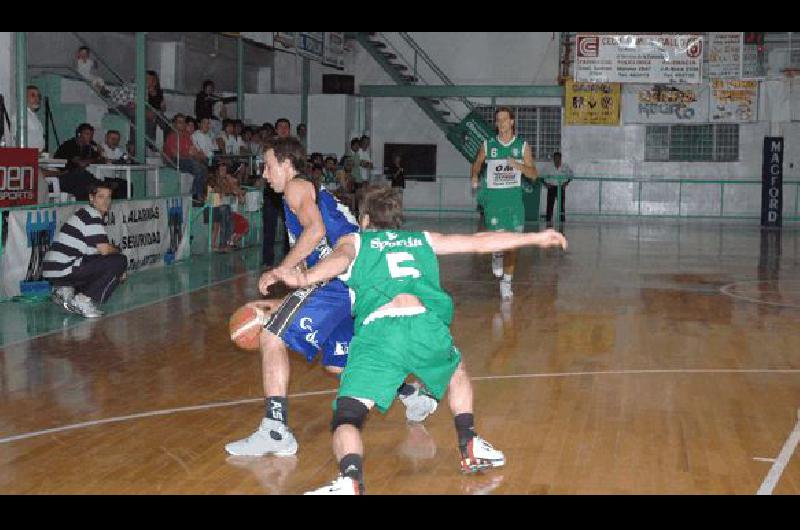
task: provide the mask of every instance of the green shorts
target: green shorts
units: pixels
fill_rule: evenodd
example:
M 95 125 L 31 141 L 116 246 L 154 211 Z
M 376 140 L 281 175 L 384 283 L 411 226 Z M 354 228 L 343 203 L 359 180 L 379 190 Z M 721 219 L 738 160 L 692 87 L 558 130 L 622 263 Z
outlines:
M 365 398 L 374 401 L 381 412 L 385 413 L 391 405 L 397 394 L 397 390 L 409 374 L 415 375 L 436 399 L 442 399 L 447 389 L 451 378 L 461 360 L 461 354 L 455 346 L 448 327 L 430 311 L 418 315 L 385 317 L 376 320 L 362 327 L 351 341 L 346 366 L 342 375 L 337 397 Z
M 524 204 L 521 200 L 517 201 L 500 201 L 486 200 L 484 203 L 484 223 L 487 230 L 492 231 L 524 232 L 525 214 Z

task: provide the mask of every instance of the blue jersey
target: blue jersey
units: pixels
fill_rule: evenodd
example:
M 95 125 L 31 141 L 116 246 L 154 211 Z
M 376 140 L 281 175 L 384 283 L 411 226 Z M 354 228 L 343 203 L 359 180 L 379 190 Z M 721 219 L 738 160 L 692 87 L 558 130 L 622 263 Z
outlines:
M 321 214 L 326 232 L 319 244 L 306 258 L 306 264 L 309 268 L 314 266 L 319 260 L 330 254 L 337 241 L 343 236 L 350 233 L 358 232 L 359 228 L 357 221 L 350 211 L 348 207 L 341 203 L 324 187 L 319 188 L 316 202 Z M 303 228 L 296 216 L 291 210 L 284 199 L 285 221 L 290 243 L 293 247 L 302 232 Z M 333 282 L 340 282 L 338 279 Z

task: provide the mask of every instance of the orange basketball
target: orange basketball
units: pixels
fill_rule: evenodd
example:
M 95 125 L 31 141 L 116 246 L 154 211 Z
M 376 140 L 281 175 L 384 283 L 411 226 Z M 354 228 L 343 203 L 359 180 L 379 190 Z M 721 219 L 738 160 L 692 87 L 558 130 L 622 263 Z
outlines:
M 239 347 L 246 350 L 258 350 L 260 345 L 260 338 L 261 332 L 266 321 L 266 316 L 263 310 L 251 306 L 245 305 L 236 310 L 231 316 L 229 320 L 229 328 L 231 339 Z

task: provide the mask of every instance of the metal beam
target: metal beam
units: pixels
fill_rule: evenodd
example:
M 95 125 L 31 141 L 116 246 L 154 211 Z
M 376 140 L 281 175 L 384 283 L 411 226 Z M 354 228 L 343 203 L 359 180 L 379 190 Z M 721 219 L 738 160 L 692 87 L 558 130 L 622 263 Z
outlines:
M 135 103 L 135 142 L 136 162 L 143 164 L 146 162 L 146 147 L 145 143 L 146 117 L 145 113 L 146 89 L 146 32 L 136 32 L 136 39 L 135 52 L 136 56 L 135 61 Z
M 244 98 L 244 43 L 243 39 L 240 35 L 237 39 L 237 119 L 244 120 L 244 107 L 245 103 Z
M 563 97 L 564 91 L 563 86 L 493 85 L 410 85 L 361 85 L 359 95 L 371 97 L 554 97 Z
M 26 32 L 16 32 L 16 76 L 17 86 L 16 90 L 17 102 L 17 116 L 16 120 L 17 142 L 18 147 L 28 147 L 27 128 L 27 37 Z
M 310 59 L 304 56 L 302 60 L 301 93 L 301 115 L 300 122 L 306 124 L 306 131 L 308 131 L 308 97 L 310 89 Z

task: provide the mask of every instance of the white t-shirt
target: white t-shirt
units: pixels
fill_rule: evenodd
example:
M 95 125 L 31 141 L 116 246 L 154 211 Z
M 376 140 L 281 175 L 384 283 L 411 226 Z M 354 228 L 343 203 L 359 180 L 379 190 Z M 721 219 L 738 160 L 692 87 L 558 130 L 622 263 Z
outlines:
M 246 147 L 241 137 L 233 135 L 228 136 L 224 131 L 218 136 L 223 140 L 225 148 L 225 154 L 229 154 L 236 155 L 240 154 L 241 150 Z
M 212 139 L 211 135 L 204 133 L 200 130 L 196 130 L 192 135 L 192 140 L 194 145 L 197 149 L 201 151 L 208 157 L 213 156 L 213 153 L 216 148 L 216 145 Z
M 113 149 L 104 143 L 102 149 L 103 147 L 103 155 L 109 162 L 119 160 L 126 152 L 119 146 Z
M 36 148 L 40 153 L 45 149 L 44 129 L 36 113 L 27 106 L 27 147 L 32 148 Z M 11 125 L 11 130 L 7 132 L 6 139 L 7 146 L 11 147 L 17 145 L 16 138 L 16 115 L 10 115 Z
M 542 173 L 543 179 L 546 184 L 556 184 L 560 181 L 551 177 L 557 176 L 570 178 L 569 177 L 573 176 L 573 172 L 569 166 L 564 162 L 562 161 L 558 169 L 552 161 L 547 164 L 545 169 Z M 561 179 L 560 183 L 562 184 L 566 181 Z

